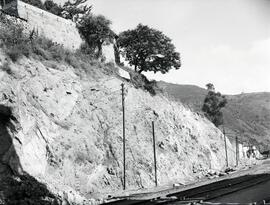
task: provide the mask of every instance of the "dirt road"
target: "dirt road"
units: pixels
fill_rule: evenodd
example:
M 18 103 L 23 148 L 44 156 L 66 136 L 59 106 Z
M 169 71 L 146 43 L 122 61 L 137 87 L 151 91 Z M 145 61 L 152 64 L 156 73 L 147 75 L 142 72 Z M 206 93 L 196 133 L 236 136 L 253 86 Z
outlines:
M 270 201 L 270 161 L 265 161 L 264 163 L 247 170 L 242 170 L 227 176 L 215 179 L 200 182 L 176 188 L 171 188 L 152 192 L 136 193 L 124 196 L 119 196 L 115 201 L 111 201 L 105 204 L 133 205 L 146 204 L 188 204 L 196 202 L 200 202 L 219 203 L 223 204 L 230 203 L 251 204 L 255 202 L 258 204 L 263 204 L 263 200 Z

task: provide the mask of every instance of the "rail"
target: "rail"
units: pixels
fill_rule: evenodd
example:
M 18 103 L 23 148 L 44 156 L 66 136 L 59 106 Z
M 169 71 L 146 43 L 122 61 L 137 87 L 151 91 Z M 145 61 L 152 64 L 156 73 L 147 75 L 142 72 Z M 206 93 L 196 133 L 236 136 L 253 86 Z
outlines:
M 160 192 L 159 197 L 153 195 L 157 194 L 155 192 L 144 194 L 135 194 L 117 199 L 114 199 L 114 201 L 108 201 L 105 205 L 111 205 L 115 204 L 120 205 L 125 205 L 160 204 L 194 204 L 217 205 L 221 204 L 236 205 L 246 205 L 256 204 L 256 202 L 242 203 L 223 203 L 211 202 L 211 200 L 219 198 L 223 196 L 232 194 L 237 192 L 243 190 L 247 189 L 251 187 L 255 187 L 260 184 L 265 182 L 270 181 L 270 174 L 261 174 L 259 175 L 248 175 L 236 178 L 221 180 L 210 184 L 184 190 L 166 190 L 170 193 L 165 195 Z M 265 201 L 257 201 L 257 204 L 268 204 L 265 202 L 270 200 L 270 192 L 269 195 L 265 197 Z M 150 193 L 154 196 L 151 198 Z M 145 195 L 149 195 L 146 198 Z

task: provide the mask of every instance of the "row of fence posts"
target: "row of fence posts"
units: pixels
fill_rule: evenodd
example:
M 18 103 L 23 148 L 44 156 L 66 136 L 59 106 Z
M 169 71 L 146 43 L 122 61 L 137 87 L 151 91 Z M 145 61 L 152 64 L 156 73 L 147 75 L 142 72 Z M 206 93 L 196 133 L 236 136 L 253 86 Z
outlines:
M 125 191 L 126 187 L 126 145 L 125 128 L 125 92 L 124 83 L 122 83 L 121 86 L 122 104 L 122 111 L 123 129 L 123 188 Z M 154 166 L 155 182 L 155 186 L 158 186 L 157 173 L 157 168 L 156 151 L 156 147 L 155 130 L 154 121 L 152 121 L 152 127 L 153 145 Z
M 125 92 L 124 83 L 122 83 L 121 86 L 122 104 L 123 131 L 123 188 L 125 191 L 126 187 L 126 146 L 125 127 Z M 154 121 L 152 121 L 152 126 L 153 144 L 153 152 L 154 160 L 153 158 L 154 164 L 155 186 L 158 186 L 157 172 L 157 168 L 156 145 L 155 132 L 155 128 Z M 226 163 L 226 167 L 230 166 L 229 165 L 227 148 L 226 135 L 225 129 L 223 125 L 224 142 L 225 148 Z M 238 166 L 238 159 L 239 161 L 238 154 L 238 138 L 236 135 L 236 166 Z

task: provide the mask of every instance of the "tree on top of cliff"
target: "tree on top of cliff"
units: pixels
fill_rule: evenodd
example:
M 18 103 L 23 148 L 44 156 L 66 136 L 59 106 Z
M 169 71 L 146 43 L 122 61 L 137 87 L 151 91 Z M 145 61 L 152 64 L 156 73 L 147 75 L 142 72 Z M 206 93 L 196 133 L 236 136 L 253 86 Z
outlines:
M 171 68 L 179 69 L 181 65 L 180 57 L 179 53 L 175 51 L 175 46 L 172 44 L 171 39 L 166 36 L 160 31 L 149 27 L 145 25 L 139 24 L 136 28 L 132 30 L 128 30 L 120 33 L 119 37 L 117 41 L 120 51 L 124 58 L 128 61 L 130 65 L 135 67 L 135 71 L 140 73 L 143 71 L 153 71 L 155 74 L 156 72 L 167 73 Z
M 96 55 L 98 59 L 101 56 L 102 52 L 102 45 L 106 44 L 107 43 L 112 43 L 114 38 L 115 38 L 115 33 L 111 30 L 110 25 L 111 25 L 111 21 L 106 18 L 102 15 L 94 16 L 96 15 L 89 14 L 84 16 L 77 22 L 77 26 L 79 31 L 85 40 L 87 44 L 93 51 L 94 53 L 97 49 Z
M 212 83 L 208 83 L 207 85 L 206 83 L 207 90 L 210 91 L 215 91 L 214 85 Z
M 69 19 L 75 22 L 79 21 L 78 20 L 81 16 L 90 14 L 90 13 L 92 9 L 92 5 L 88 5 L 86 0 L 76 0 L 73 2 L 69 1 L 65 2 L 63 6 L 57 4 L 52 0 L 46 0 L 43 5 L 42 0 L 21 0 L 24 2 L 28 4 L 32 5 L 41 9 L 49 12 L 58 16 L 65 18 L 65 19 Z
M 61 16 L 63 11 L 63 8 L 59 5 L 55 3 L 51 0 L 47 0 L 44 2 L 44 6 L 45 10 L 58 16 Z
M 45 10 L 44 6 L 41 0 L 21 0 L 24 2 L 28 4 L 32 5 L 41 9 Z
M 92 5 L 87 5 L 87 0 L 75 0 L 75 2 L 71 2 L 70 0 L 66 2 L 65 2 L 62 8 L 63 9 L 62 16 L 67 19 L 71 19 L 72 21 L 77 22 L 81 16 L 89 15 L 92 9 Z
M 227 100 L 223 94 L 222 96 L 220 92 L 215 92 L 215 89 L 213 84 L 212 83 L 208 83 L 206 86 L 208 91 L 208 94 L 206 95 L 202 109 L 208 119 L 212 122 L 213 122 L 216 127 L 217 127 L 223 124 L 224 122 L 223 118 L 223 114 L 221 111 L 222 108 L 227 104 Z

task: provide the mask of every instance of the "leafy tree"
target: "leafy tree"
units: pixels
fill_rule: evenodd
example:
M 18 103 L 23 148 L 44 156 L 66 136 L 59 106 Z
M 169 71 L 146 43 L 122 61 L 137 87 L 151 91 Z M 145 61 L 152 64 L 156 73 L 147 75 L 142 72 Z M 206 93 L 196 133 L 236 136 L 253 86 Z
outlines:
M 77 24 L 77 26 L 81 34 L 90 48 L 95 52 L 97 49 L 97 51 L 96 55 L 98 59 L 101 56 L 102 52 L 102 45 L 106 43 L 112 43 L 115 36 L 115 33 L 111 30 L 110 25 L 111 25 L 111 21 L 107 19 L 102 15 L 94 16 L 96 15 L 89 14 L 88 15 L 84 15 Z
M 54 14 L 58 16 L 61 16 L 63 11 L 63 8 L 59 5 L 55 3 L 51 0 L 47 0 L 44 2 L 44 6 L 45 10 L 47 10 L 49 12 Z
M 41 0 L 21 0 L 26 3 L 34 6 L 44 10 L 44 6 Z
M 223 114 L 221 111 L 222 108 L 227 104 L 227 100 L 223 94 L 222 96 L 220 92 L 215 92 L 215 89 L 213 84 L 209 83 L 206 86 L 208 90 L 208 94 L 206 95 L 202 109 L 208 119 L 214 123 L 214 125 L 218 127 L 219 125 L 223 124 Z
M 62 16 L 63 17 L 67 19 L 71 19 L 72 21 L 77 22 L 78 21 L 80 16 L 87 15 L 89 15 L 92 9 L 92 6 L 88 6 L 87 4 L 87 0 L 75 0 L 75 2 L 73 3 L 70 1 L 65 2 L 62 8 L 63 9 Z
M 207 90 L 210 91 L 215 91 L 214 85 L 212 83 L 208 83 L 207 85 L 206 83 Z
M 172 44 L 171 39 L 166 36 L 160 31 L 149 27 L 145 25 L 139 24 L 136 28 L 132 30 L 128 30 L 120 33 L 119 37 L 117 41 L 121 53 L 129 63 L 130 65 L 135 67 L 135 71 L 140 73 L 143 71 L 152 71 L 155 73 L 159 71 L 163 74 L 167 72 L 172 68 L 179 69 L 181 65 L 180 58 L 180 54 L 175 51 L 175 46 Z

